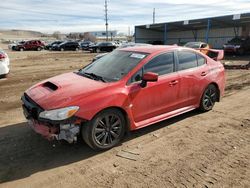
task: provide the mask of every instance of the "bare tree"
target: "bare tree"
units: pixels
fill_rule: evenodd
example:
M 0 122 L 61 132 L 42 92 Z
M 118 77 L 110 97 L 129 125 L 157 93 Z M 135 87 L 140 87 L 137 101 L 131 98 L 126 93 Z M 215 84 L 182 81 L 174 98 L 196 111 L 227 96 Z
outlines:
M 96 42 L 96 37 L 90 33 L 89 32 L 85 32 L 83 35 L 83 37 L 84 39 L 92 42 Z
M 55 31 L 52 35 L 54 38 L 59 39 L 60 39 L 61 35 L 60 31 Z

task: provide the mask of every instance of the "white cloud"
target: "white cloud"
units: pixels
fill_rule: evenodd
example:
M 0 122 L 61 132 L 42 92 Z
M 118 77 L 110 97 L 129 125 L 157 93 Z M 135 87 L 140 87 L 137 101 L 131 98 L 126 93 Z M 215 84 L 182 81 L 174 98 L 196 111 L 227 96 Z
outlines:
M 0 5 L 0 16 L 1 20 L 0 25 L 0 29 L 6 28 L 29 29 L 51 32 L 58 30 L 63 32 L 103 30 L 105 29 L 104 20 L 104 0 L 52 0 L 5 0 Z M 114 1 L 108 0 L 109 6 L 108 5 L 109 24 L 110 28 L 118 30 L 118 31 L 127 32 L 130 25 L 131 29 L 134 25 L 138 25 L 152 23 L 152 12 L 153 8 L 156 8 L 156 22 L 163 22 L 181 20 L 192 19 L 206 17 L 211 17 L 219 15 L 226 15 L 236 13 L 249 12 L 250 8 L 250 0 L 209 0 L 203 1 L 197 0 L 177 0 L 173 1 L 167 0 L 140 0 Z

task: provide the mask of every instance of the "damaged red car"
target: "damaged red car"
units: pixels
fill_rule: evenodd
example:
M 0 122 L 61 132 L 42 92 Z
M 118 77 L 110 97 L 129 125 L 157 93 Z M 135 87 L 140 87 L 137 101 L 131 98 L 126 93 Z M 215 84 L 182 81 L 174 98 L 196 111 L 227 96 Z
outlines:
M 138 129 L 198 108 L 203 111 L 208 111 L 212 109 L 215 103 L 220 100 L 224 93 L 225 82 L 224 67 L 219 61 L 223 56 L 223 51 L 208 49 L 213 54 L 212 58 L 194 49 L 175 46 L 144 46 L 142 47 L 134 47 L 113 51 L 102 58 L 86 66 L 78 71 L 64 74 L 48 79 L 37 84 L 26 91 L 22 97 L 24 114 L 28 121 L 30 126 L 38 133 L 49 139 L 65 140 L 71 143 L 76 142 L 80 135 L 90 147 L 97 150 L 103 150 L 111 148 L 118 144 L 124 136 L 125 131 L 129 131 Z

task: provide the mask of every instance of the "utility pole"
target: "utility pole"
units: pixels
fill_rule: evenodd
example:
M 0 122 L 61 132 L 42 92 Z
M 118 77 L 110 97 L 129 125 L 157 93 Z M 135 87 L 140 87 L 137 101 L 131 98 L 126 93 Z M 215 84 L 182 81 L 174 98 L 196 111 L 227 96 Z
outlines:
M 153 10 L 153 24 L 155 24 L 155 7 Z
M 108 41 L 108 9 L 107 0 L 105 0 L 105 6 L 104 4 L 105 10 L 105 19 L 106 33 L 106 41 Z

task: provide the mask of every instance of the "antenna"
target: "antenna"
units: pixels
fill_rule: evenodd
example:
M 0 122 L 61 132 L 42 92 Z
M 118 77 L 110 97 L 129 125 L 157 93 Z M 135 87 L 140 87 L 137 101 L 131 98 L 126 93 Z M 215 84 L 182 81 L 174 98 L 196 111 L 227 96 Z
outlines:
M 153 24 L 155 24 L 155 8 L 153 8 Z
M 105 6 L 104 4 L 105 10 L 105 19 L 106 33 L 106 41 L 108 41 L 108 9 L 107 0 L 105 0 Z

